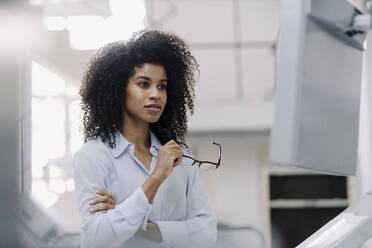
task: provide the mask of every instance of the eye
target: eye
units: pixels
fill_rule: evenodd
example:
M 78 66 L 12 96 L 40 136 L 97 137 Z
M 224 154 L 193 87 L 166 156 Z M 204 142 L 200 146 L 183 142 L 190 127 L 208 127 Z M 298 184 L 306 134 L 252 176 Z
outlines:
M 158 86 L 160 90 L 166 90 L 167 89 L 167 85 L 165 84 L 161 84 Z
M 150 87 L 149 86 L 149 83 L 147 82 L 143 82 L 139 83 L 140 86 L 146 88 Z

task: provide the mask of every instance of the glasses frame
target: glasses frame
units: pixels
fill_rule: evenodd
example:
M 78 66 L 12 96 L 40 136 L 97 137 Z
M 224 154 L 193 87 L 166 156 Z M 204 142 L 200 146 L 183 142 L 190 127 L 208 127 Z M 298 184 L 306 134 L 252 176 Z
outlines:
M 218 162 L 204 161 L 195 159 L 192 157 L 185 155 L 182 156 L 193 160 L 194 161 L 192 165 L 196 165 L 194 164 L 198 163 L 198 167 L 200 168 L 201 164 L 206 163 L 211 164 L 216 166 L 216 169 L 219 168 L 221 159 L 221 145 L 215 142 L 213 142 L 213 144 L 218 146 L 219 150 L 219 155 Z

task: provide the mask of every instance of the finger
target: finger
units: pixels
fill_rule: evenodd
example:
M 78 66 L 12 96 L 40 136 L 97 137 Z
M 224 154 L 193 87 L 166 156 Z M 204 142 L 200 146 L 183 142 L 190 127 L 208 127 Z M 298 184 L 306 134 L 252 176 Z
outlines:
M 117 206 L 115 205 L 117 204 L 113 198 L 109 198 L 109 204 L 110 202 L 113 206 Z
M 93 205 L 99 203 L 106 203 L 107 199 L 104 197 L 99 197 L 97 198 L 96 198 L 89 202 L 90 205 Z
M 176 145 L 172 146 L 174 145 L 166 147 L 166 149 L 165 150 L 173 152 L 174 151 L 182 151 L 182 149 L 178 146 Z
M 110 193 L 109 195 L 109 199 L 111 203 L 115 206 L 117 204 L 114 198 Z
M 182 158 L 183 160 L 182 153 L 177 153 L 176 158 L 174 161 L 173 167 L 174 165 L 174 167 L 182 163 Z
M 106 202 L 113 204 L 111 205 L 115 205 L 117 204 L 112 196 L 113 195 L 106 193 L 109 194 L 102 197 L 99 197 L 95 199 L 88 203 L 91 205 L 95 204 L 99 202 L 107 203 Z
M 99 190 L 97 190 L 96 193 L 103 196 L 113 197 L 111 194 L 105 191 Z
M 165 146 L 168 148 L 174 148 L 178 147 L 181 148 L 180 145 L 173 140 L 170 140 L 169 142 L 164 145 Z
M 112 203 L 115 204 L 116 204 L 116 203 L 113 196 L 109 193 L 105 191 L 101 190 L 97 190 L 96 192 L 98 195 L 107 196 L 111 201 L 112 199 Z
M 114 199 L 110 198 L 110 202 L 113 206 L 117 206 L 115 205 L 117 204 Z
M 113 195 L 109 193 L 101 190 L 97 190 L 96 193 L 103 196 L 106 196 L 108 200 L 111 204 L 115 205 L 117 204 L 113 196 L 111 196 Z
M 177 158 L 174 162 L 173 167 L 175 167 L 181 164 L 182 162 L 182 156 L 181 158 Z
M 91 213 L 97 212 L 105 210 L 114 209 L 115 207 L 113 205 L 109 204 L 102 204 L 102 205 L 95 207 L 89 210 L 90 214 Z
M 182 148 L 180 147 L 173 147 L 169 149 L 173 154 L 181 155 L 182 156 L 184 152 Z
M 177 157 L 176 158 L 184 156 L 183 155 L 183 151 L 181 150 L 173 150 L 175 151 L 171 151 L 173 152 L 173 156 Z
M 107 196 L 104 196 L 96 198 L 88 203 L 91 205 L 95 205 L 94 204 L 102 202 L 103 203 L 109 202 L 109 198 Z
M 96 190 L 96 193 L 102 196 L 107 195 L 105 194 L 109 194 L 105 191 L 101 190 Z
M 165 144 L 167 145 L 178 144 L 172 139 Z
M 105 201 L 108 202 L 114 205 L 116 205 L 116 203 L 112 195 L 109 193 L 103 191 L 104 195 L 103 193 L 104 197 L 107 197 L 104 199 L 108 199 Z

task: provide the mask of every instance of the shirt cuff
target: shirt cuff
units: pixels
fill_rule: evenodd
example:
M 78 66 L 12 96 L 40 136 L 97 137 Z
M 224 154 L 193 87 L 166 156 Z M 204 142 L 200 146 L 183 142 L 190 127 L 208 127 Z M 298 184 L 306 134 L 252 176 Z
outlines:
M 117 205 L 116 208 L 118 208 L 119 212 L 124 216 L 129 223 L 133 225 L 137 225 L 141 222 L 141 226 L 146 225 L 147 219 L 149 215 L 151 207 L 147 198 L 143 191 L 142 187 L 139 187 L 134 193 L 123 202 L 122 203 Z
M 157 224 L 161 234 L 163 240 L 162 245 L 166 247 L 188 248 L 188 232 L 187 228 L 186 223 L 185 223 L 178 221 L 152 221 Z
M 141 229 L 144 231 L 148 230 L 147 229 L 147 226 L 148 218 L 152 208 L 152 204 L 149 204 L 148 207 L 148 209 L 143 221 L 141 225 Z

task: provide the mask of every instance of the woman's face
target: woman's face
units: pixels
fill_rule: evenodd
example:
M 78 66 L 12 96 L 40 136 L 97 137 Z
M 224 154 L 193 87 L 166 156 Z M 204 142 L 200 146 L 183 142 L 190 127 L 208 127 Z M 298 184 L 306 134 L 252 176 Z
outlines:
M 167 99 L 166 88 L 167 90 L 167 75 L 163 66 L 149 63 L 145 63 L 140 67 L 134 67 L 134 75 L 129 78 L 126 90 L 126 103 L 125 101 L 126 108 L 124 111 L 126 118 L 130 118 L 136 121 L 141 120 L 149 123 L 153 123 L 159 120 L 160 117 L 163 112 Z

